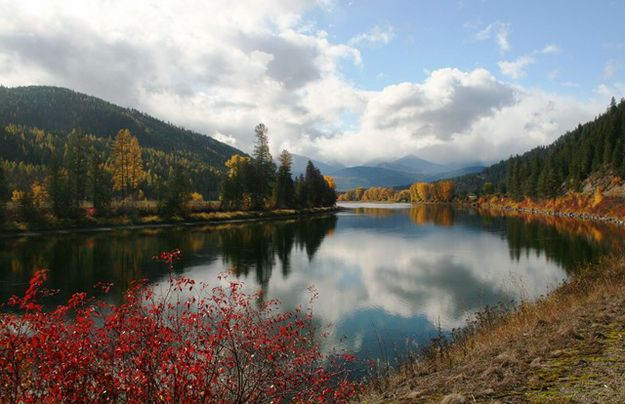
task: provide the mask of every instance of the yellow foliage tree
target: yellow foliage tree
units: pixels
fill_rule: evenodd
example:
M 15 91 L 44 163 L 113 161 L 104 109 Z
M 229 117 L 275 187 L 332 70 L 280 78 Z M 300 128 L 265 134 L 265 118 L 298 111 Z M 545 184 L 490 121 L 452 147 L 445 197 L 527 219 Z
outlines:
M 121 191 L 124 198 L 133 193 L 138 187 L 140 183 L 145 177 L 141 154 L 141 149 L 137 138 L 133 136 L 128 129 L 123 129 L 118 132 L 114 142 L 111 159 L 111 165 L 113 177 L 113 186 L 115 190 Z
M 335 181 L 333 177 L 331 176 L 324 176 L 324 179 L 328 185 L 331 189 L 335 189 L 336 187 Z
M 243 166 L 247 165 L 250 161 L 249 157 L 242 156 L 238 154 L 234 154 L 230 159 L 225 162 L 225 165 L 228 169 L 228 178 L 235 178 L 241 171 Z
M 455 193 L 455 182 L 448 180 L 444 180 L 446 181 L 441 181 L 435 184 L 435 191 L 436 197 L 438 201 L 447 202 L 451 201 Z
M 418 200 L 424 202 L 429 202 L 433 200 L 434 194 L 434 188 L 432 184 L 423 182 L 417 182 L 415 187 Z
M 31 187 L 31 192 L 34 206 L 40 209 L 46 207 L 49 201 L 49 195 L 46 188 L 44 184 L 40 183 L 39 181 L 35 181 Z

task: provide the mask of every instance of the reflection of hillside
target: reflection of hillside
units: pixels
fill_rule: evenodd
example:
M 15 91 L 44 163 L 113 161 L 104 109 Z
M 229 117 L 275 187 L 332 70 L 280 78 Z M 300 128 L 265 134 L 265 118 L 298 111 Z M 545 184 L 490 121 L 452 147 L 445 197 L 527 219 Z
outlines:
M 479 209 L 479 213 L 485 217 L 502 217 L 506 224 L 506 237 L 508 241 L 511 257 L 518 260 L 523 253 L 527 254 L 531 250 L 539 254 L 544 253 L 547 258 L 556 262 L 563 266 L 568 272 L 572 271 L 582 263 L 594 261 L 609 250 L 622 247 L 625 231 L 622 227 L 605 225 L 605 224 L 568 218 L 532 214 L 513 211 L 505 212 L 498 210 Z M 608 233 L 612 237 L 605 237 Z
M 451 206 L 427 204 L 417 204 L 412 206 L 410 213 L 410 218 L 412 222 L 418 225 L 422 225 L 432 223 L 439 226 L 444 226 L 446 227 L 453 226 L 455 210 Z

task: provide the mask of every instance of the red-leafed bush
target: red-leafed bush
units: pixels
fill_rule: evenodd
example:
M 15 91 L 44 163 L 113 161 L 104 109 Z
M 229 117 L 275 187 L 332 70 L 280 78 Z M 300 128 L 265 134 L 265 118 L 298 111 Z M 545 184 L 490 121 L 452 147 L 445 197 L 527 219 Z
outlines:
M 0 316 L 0 402 L 82 402 L 86 401 L 139 402 L 272 402 L 343 401 L 356 395 L 356 385 L 346 380 L 344 370 L 328 367 L 320 348 L 322 334 L 314 323 L 311 309 L 280 312 L 276 301 L 262 302 L 257 295 L 243 292 L 241 282 L 229 281 L 228 286 L 211 288 L 187 278 L 170 276 L 168 285 L 157 292 L 143 281 L 126 291 L 123 304 L 114 305 L 88 297 L 85 293 L 75 293 L 65 305 L 46 311 L 41 304 L 41 297 L 49 292 L 43 287 L 47 274 L 43 270 L 34 275 L 24 297 L 12 297 Z M 174 251 L 156 256 L 171 267 L 181 252 Z M 111 285 L 100 285 L 106 292 Z

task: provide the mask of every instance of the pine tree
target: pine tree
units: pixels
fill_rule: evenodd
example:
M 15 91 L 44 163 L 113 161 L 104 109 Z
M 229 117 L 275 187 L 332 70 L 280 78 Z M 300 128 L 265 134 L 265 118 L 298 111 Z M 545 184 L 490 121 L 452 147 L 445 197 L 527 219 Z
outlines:
M 253 154 L 254 181 L 253 181 L 251 194 L 252 198 L 252 209 L 257 210 L 261 210 L 265 208 L 272 193 L 275 182 L 276 172 L 276 168 L 269 150 L 268 129 L 264 124 L 261 123 L 255 127 L 255 133 L 257 139 Z
M 9 195 L 8 186 L 2 160 L 0 160 L 0 225 L 4 224 L 5 220 L 6 203 Z
M 59 218 L 64 218 L 70 216 L 71 210 L 71 204 L 68 179 L 67 172 L 62 163 L 62 158 L 57 153 L 53 153 L 50 165 L 50 181 L 49 192 L 52 203 L 53 213 Z
M 112 176 L 110 172 L 107 168 L 102 154 L 93 148 L 90 151 L 89 175 L 91 190 L 91 195 L 94 209 L 96 210 L 96 214 L 101 215 L 108 212 L 112 198 Z
M 275 207 L 280 208 L 290 208 L 295 206 L 295 189 L 291 171 L 292 161 L 292 157 L 287 150 L 283 150 L 280 156 L 280 166 L 278 170 L 274 194 L 275 202 Z
M 171 170 L 167 180 L 165 183 L 164 189 L 160 199 L 160 209 L 161 213 L 167 216 L 180 215 L 184 215 L 186 205 L 189 200 L 191 183 L 182 165 L 176 163 Z
M 70 208 L 72 215 L 77 215 L 79 211 L 81 201 L 85 200 L 86 192 L 88 168 L 89 146 L 86 136 L 79 130 L 74 130 L 69 134 L 65 146 L 63 162 L 68 174 L 68 190 L 69 194 Z

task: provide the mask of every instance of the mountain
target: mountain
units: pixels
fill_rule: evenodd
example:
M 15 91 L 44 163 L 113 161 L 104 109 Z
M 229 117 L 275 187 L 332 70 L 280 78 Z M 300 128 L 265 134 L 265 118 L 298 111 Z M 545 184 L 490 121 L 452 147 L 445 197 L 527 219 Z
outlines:
M 511 157 L 487 168 L 481 172 L 456 178 L 457 190 L 461 193 L 473 192 L 480 193 L 486 183 L 492 184 L 493 190 L 517 199 L 524 197 L 549 198 L 570 190 L 580 190 L 582 183 L 592 175 L 600 172 L 618 183 L 616 176 L 625 179 L 625 98 L 617 104 L 613 97 L 607 110 L 592 121 L 579 125 L 574 129 L 564 134 L 550 145 L 537 147 L 525 153 Z
M 435 181 L 483 171 L 485 167 L 481 165 L 466 166 L 458 165 L 442 165 L 433 163 L 413 155 L 408 155 L 396 160 L 386 162 L 375 161 L 373 165 L 367 165 L 344 168 L 339 170 L 329 171 L 336 181 L 337 190 L 342 191 L 359 187 L 367 188 L 372 186 L 391 187 L 407 187 L 411 184 L 418 181 Z
M 183 165 L 194 189 L 208 197 L 215 197 L 219 189 L 219 183 L 225 169 L 224 162 L 234 154 L 246 154 L 210 137 L 160 120 L 134 109 L 124 108 L 95 97 L 58 87 L 36 86 L 9 88 L 0 86 L 0 160 L 5 160 L 14 186 L 44 177 L 54 155 L 62 155 L 66 136 L 74 129 L 80 129 L 89 136 L 92 146 L 103 153 L 106 159 L 113 139 L 121 128 L 127 128 L 137 137 L 142 148 L 142 155 L 148 176 L 145 193 L 156 192 L 159 182 L 168 176 L 173 165 Z
M 343 191 L 359 187 L 363 187 L 368 188 L 374 186 L 392 187 L 406 185 L 422 179 L 423 177 L 418 175 L 379 167 L 357 166 L 340 169 L 332 173 L 338 191 Z
M 63 88 L 43 86 L 29 86 L 12 88 L 0 87 L 0 126 L 12 124 L 35 127 L 54 134 L 68 133 L 73 129 L 78 128 L 97 137 L 113 138 L 121 128 L 127 128 L 137 137 L 141 145 L 166 152 L 183 151 L 196 155 L 208 163 L 221 166 L 234 153 L 245 154 L 235 148 L 209 137 L 160 120 L 139 111 L 118 106 L 98 98 Z
M 345 166 L 338 164 L 331 164 L 312 159 L 308 157 L 296 154 L 292 154 L 293 161 L 292 164 L 292 172 L 294 176 L 298 176 L 305 173 L 305 170 L 309 160 L 316 166 L 320 170 L 323 175 L 331 175 L 335 172 L 341 169 L 345 168 Z
M 409 155 L 390 162 L 384 162 L 377 164 L 377 167 L 415 174 L 430 174 L 439 173 L 447 171 L 451 171 L 447 167 L 430 162 L 413 155 Z

